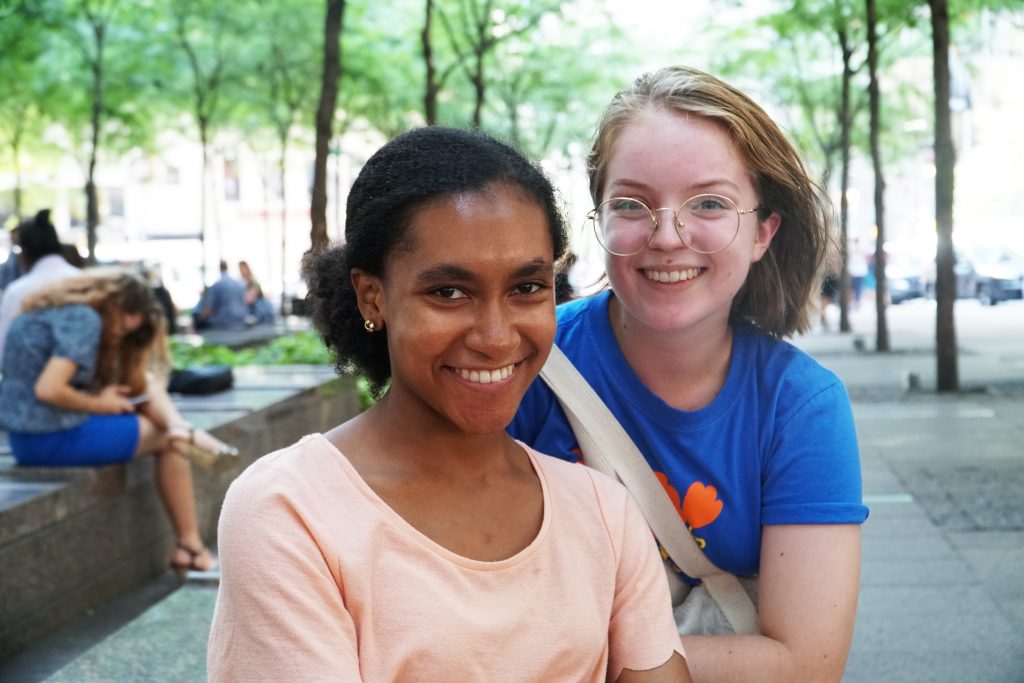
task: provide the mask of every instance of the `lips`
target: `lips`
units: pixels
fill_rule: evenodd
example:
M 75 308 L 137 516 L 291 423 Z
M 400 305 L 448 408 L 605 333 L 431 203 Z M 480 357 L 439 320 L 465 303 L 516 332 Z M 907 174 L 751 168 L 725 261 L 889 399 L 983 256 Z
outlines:
M 695 279 L 703 270 L 700 268 L 684 268 L 671 270 L 659 269 L 644 269 L 643 272 L 646 278 L 656 282 L 665 283 L 673 283 Z
M 452 368 L 463 380 L 473 383 L 488 384 L 495 383 L 507 379 L 513 375 L 515 367 L 514 363 L 509 365 L 495 370 L 484 369 Z

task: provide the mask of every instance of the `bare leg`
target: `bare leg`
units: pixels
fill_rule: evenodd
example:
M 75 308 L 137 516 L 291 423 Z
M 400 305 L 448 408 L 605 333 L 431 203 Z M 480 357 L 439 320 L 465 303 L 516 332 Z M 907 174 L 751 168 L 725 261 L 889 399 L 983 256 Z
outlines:
M 156 485 L 175 532 L 178 543 L 196 551 L 202 550 L 193 563 L 200 569 L 212 569 L 215 565 L 213 558 L 205 549 L 197 526 L 192 469 L 190 461 L 175 452 L 170 446 L 167 431 L 156 426 L 149 418 L 139 415 L 140 439 L 136 454 L 153 453 L 156 459 Z M 172 559 L 175 564 L 187 565 L 192 561 L 187 551 L 176 548 Z

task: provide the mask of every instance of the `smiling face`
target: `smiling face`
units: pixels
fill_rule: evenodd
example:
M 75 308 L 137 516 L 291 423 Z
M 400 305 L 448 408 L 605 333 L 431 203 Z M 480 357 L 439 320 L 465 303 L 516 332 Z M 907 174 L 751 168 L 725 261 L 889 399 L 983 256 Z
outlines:
M 746 279 L 751 264 L 763 256 L 780 222 L 777 213 L 760 222 L 755 212 L 741 216 L 738 235 L 727 249 L 710 255 L 687 249 L 673 228 L 671 211 L 657 211 L 660 226 L 646 248 L 631 256 L 606 256 L 606 271 L 623 315 L 643 328 L 656 331 L 695 330 L 721 331 L 727 323 L 732 301 Z M 760 203 L 742 160 L 727 133 L 718 124 L 698 116 L 648 109 L 637 115 L 622 131 L 611 152 L 602 199 L 621 197 L 637 198 L 653 209 L 667 207 L 676 210 L 693 196 L 710 193 L 727 197 L 741 209 L 753 209 Z
M 387 399 L 414 423 L 428 423 L 476 434 L 499 432 L 512 420 L 523 394 L 544 363 L 552 344 L 555 329 L 552 242 L 545 214 L 539 206 L 508 185 L 494 185 L 483 191 L 448 196 L 418 208 L 413 214 L 404 243 L 388 256 L 383 279 L 353 269 L 353 280 L 363 316 L 386 329 L 392 377 Z

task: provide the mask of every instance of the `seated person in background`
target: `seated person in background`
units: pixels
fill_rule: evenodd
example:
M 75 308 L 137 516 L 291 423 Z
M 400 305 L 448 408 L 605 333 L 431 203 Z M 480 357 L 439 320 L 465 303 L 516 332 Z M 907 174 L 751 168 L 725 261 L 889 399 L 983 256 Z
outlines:
M 206 290 L 194 316 L 194 322 L 196 330 L 209 329 L 221 329 L 234 330 L 246 328 L 247 308 L 245 302 L 245 289 L 242 283 L 230 277 L 227 272 L 228 268 L 227 263 L 221 259 L 219 266 L 221 275 L 219 279 Z
M 11 214 L 5 219 L 4 228 L 8 233 L 10 244 L 10 251 L 5 261 L 0 264 L 0 293 L 1 295 L 8 285 L 24 273 L 18 250 L 18 236 L 20 225 L 17 215 Z
M 273 304 L 265 297 L 261 286 L 254 276 L 248 263 L 244 260 L 239 262 L 239 272 L 245 287 L 245 301 L 249 314 L 254 320 L 254 324 L 260 324 L 273 322 L 274 316 Z
M 0 362 L 2 362 L 7 333 L 13 321 L 21 311 L 22 302 L 26 296 L 48 284 L 79 274 L 80 270 L 66 261 L 55 228 L 50 220 L 50 210 L 46 209 L 38 212 L 34 218 L 24 221 L 18 229 L 21 252 L 20 256 L 25 274 L 15 280 L 4 290 L 0 304 Z
M 166 321 L 166 328 L 169 335 L 177 334 L 179 330 L 177 322 L 177 310 L 172 297 L 169 291 L 164 284 L 161 272 L 161 268 L 159 264 L 154 264 L 144 269 L 144 276 L 151 288 L 157 301 L 164 312 Z
M 372 408 L 343 424 L 258 460 L 233 483 L 224 501 L 218 536 L 222 562 L 221 582 L 208 647 L 208 674 L 211 681 L 291 680 L 384 681 L 690 681 L 673 619 L 661 557 L 638 509 L 620 484 L 590 469 L 550 458 L 514 441 L 504 432 L 524 392 L 547 358 L 555 332 L 554 259 L 565 252 L 567 237 L 553 189 L 542 173 L 514 150 L 480 133 L 429 127 L 398 136 L 370 157 L 349 192 L 345 244 L 309 256 L 304 267 L 315 322 L 345 373 L 354 363 L 367 375 L 380 399 Z
M 200 538 L 195 511 L 191 459 L 211 461 L 237 453 L 208 433 L 196 430 L 184 420 L 166 393 L 164 378 L 168 360 L 163 314 L 147 284 L 131 273 L 96 271 L 49 285 L 25 298 L 22 314 L 12 323 L 0 381 L 0 427 L 9 431 L 11 449 L 18 465 L 36 467 L 96 466 L 128 461 L 143 454 L 154 454 L 157 486 L 176 535 L 176 546 L 169 557 L 171 567 L 179 571 L 212 569 L 217 563 Z

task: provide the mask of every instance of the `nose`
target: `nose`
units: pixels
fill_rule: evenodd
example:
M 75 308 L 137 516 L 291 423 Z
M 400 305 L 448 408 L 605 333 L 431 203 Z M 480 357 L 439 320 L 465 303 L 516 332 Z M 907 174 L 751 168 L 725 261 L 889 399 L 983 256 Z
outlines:
M 466 337 L 466 343 L 469 348 L 486 356 L 500 359 L 508 355 L 518 344 L 520 339 L 516 317 L 504 302 L 485 302 L 476 308 L 473 324 Z
M 653 210 L 657 220 L 657 226 L 648 243 L 648 248 L 667 250 L 676 249 L 687 246 L 681 236 L 677 222 L 679 217 L 675 209 L 666 207 Z

